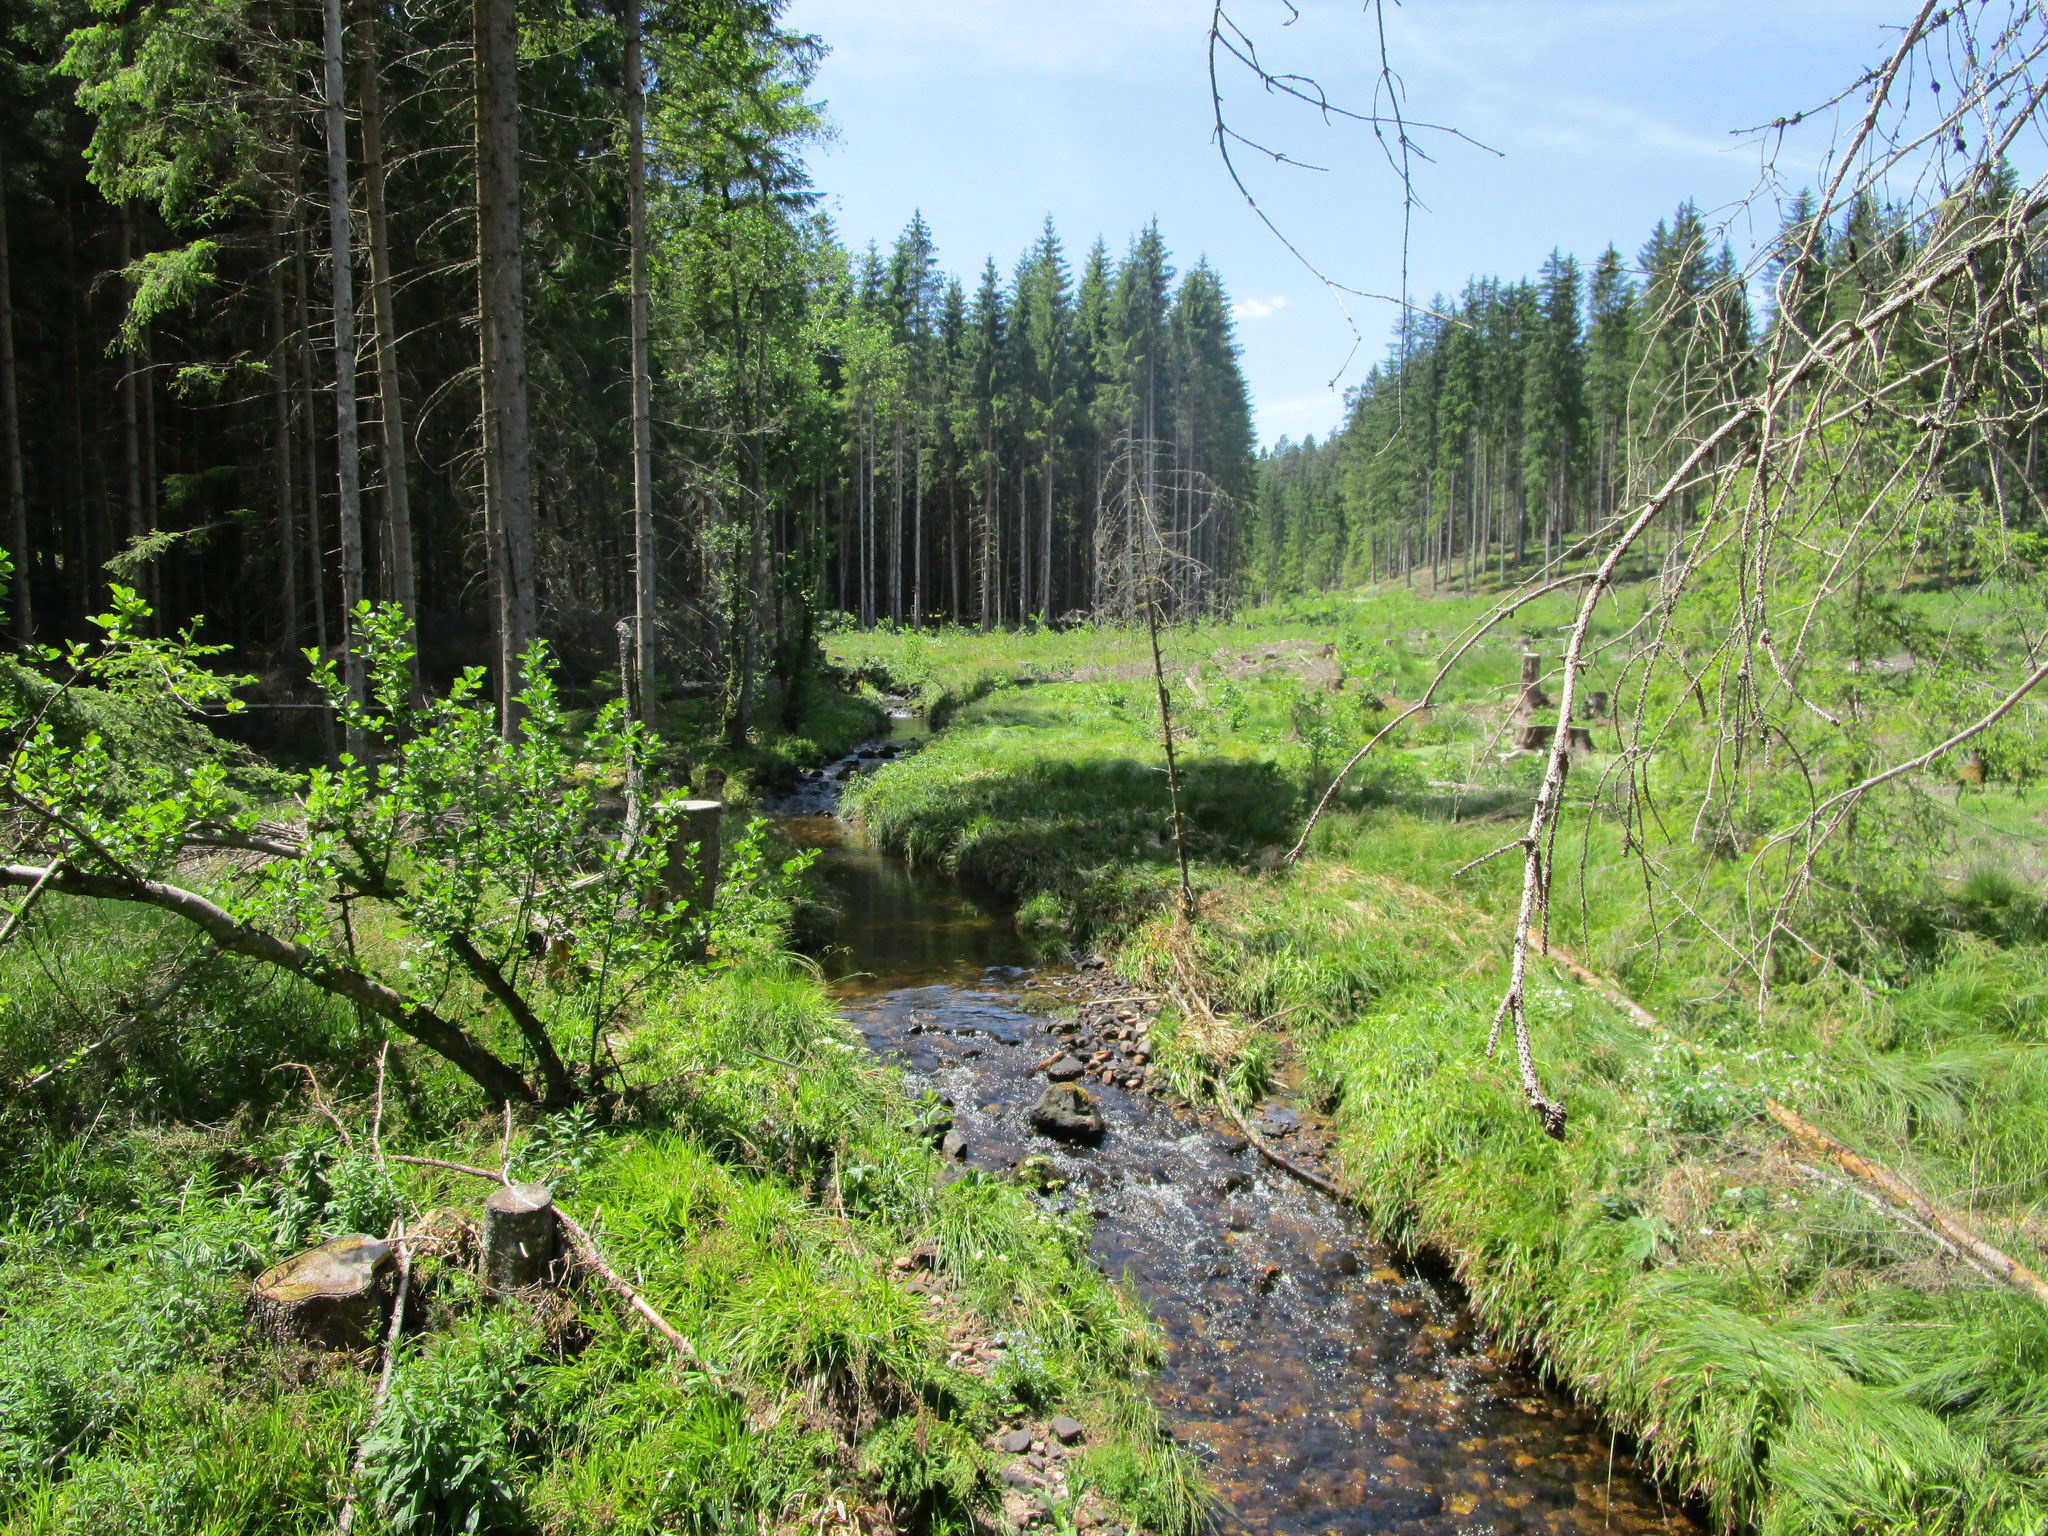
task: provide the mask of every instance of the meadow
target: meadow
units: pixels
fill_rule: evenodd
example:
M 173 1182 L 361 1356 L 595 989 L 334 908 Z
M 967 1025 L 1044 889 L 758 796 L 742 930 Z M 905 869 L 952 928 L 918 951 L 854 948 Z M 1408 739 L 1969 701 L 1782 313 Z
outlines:
M 2048 956 L 2039 806 L 2018 746 L 1990 776 L 1944 762 L 1872 799 L 1797 917 L 1804 948 L 1774 960 L 1766 997 L 1742 951 L 1747 849 L 1758 832 L 1701 815 L 1706 752 L 1676 723 L 1653 766 L 1656 818 L 1617 815 L 1606 793 L 1619 728 L 1599 718 L 1555 847 L 1549 941 L 1637 1006 L 1539 957 L 1529 1000 L 1538 1072 L 1572 1117 L 1562 1142 L 1546 1137 L 1487 1036 L 1504 984 L 1521 864 L 1494 854 L 1526 823 L 1540 758 L 1503 751 L 1522 650 L 1552 644 L 1567 598 L 1539 600 L 1454 669 L 1435 707 L 1365 765 L 1293 865 L 1284 858 L 1336 763 L 1428 684 L 1437 652 L 1486 602 L 1390 589 L 1280 606 L 1161 637 L 1200 911 L 1181 922 L 1157 695 L 1144 632 L 833 634 L 827 649 L 868 676 L 922 699 L 943 729 L 924 751 L 860 783 L 852 805 L 883 845 L 1011 891 L 1023 927 L 1049 950 L 1099 946 L 1136 983 L 1176 992 L 1187 1005 L 1163 1058 L 1186 1097 L 1250 1099 L 1281 1082 L 1333 1117 L 1345 1184 L 1381 1236 L 1448 1259 L 1496 1336 L 1531 1353 L 1643 1445 L 1649 1459 L 1724 1525 L 1776 1532 L 2035 1531 L 2048 1516 L 2048 1320 L 2038 1299 L 1986 1278 L 1939 1238 L 1791 1140 L 1765 1112 L 1776 1101 L 1916 1185 L 2010 1257 L 2040 1270 L 2048 1099 Z M 1868 669 L 1873 732 L 1909 737 L 1935 703 L 1926 671 Z M 1939 593 L 1897 604 L 1894 622 L 1955 632 L 1973 622 L 1967 603 Z M 1601 621 L 1620 634 L 1653 598 L 1624 588 Z M 2014 643 L 1985 625 L 1978 654 L 1998 657 Z M 1623 693 L 1597 660 L 1587 687 Z M 1809 755 L 1801 771 L 1848 773 Z

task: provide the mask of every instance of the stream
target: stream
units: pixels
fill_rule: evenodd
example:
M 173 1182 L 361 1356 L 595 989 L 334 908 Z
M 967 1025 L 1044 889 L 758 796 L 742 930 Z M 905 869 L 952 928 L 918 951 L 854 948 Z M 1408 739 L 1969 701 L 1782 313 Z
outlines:
M 1085 1079 L 1106 1124 L 1099 1146 L 1069 1145 L 1032 1132 L 1026 1114 L 1048 1081 L 1038 1066 L 1065 1043 L 1082 1055 L 1132 1048 L 1143 1005 L 1095 1002 L 1075 1024 L 1073 1004 L 1125 990 L 1105 973 L 1034 962 L 1001 899 L 876 851 L 833 813 L 841 783 L 902 751 L 923 722 L 898 720 L 898 734 L 809 777 L 777 810 L 787 836 L 820 850 L 817 868 L 843 912 L 831 945 L 819 956 L 844 1013 L 878 1054 L 901 1063 L 913 1090 L 939 1093 L 955 1117 L 948 1157 L 1001 1179 L 1026 1157 L 1047 1158 L 1067 1185 L 1039 1197 L 1065 1209 L 1083 1192 L 1095 1215 L 1091 1255 L 1106 1274 L 1127 1274 L 1163 1331 L 1167 1351 L 1151 1393 L 1177 1440 L 1198 1452 L 1226 1505 L 1223 1529 L 1281 1536 L 1285 1533 L 1664 1533 L 1692 1536 L 1703 1528 L 1640 1474 L 1629 1447 L 1517 1358 L 1494 1351 L 1453 1283 L 1368 1241 L 1355 1214 L 1267 1162 L 1227 1125 L 1174 1109 L 1137 1086 L 1143 1069 L 1127 1054 L 1103 1061 L 1117 1076 Z M 1315 1163 L 1320 1145 L 1313 1115 L 1276 1100 L 1254 1122 L 1296 1160 Z

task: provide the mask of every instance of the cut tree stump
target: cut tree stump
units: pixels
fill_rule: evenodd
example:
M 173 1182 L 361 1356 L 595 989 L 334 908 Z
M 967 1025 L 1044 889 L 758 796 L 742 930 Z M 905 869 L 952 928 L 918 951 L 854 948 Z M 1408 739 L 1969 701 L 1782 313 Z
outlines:
M 1537 653 L 1524 653 L 1521 658 L 1520 689 L 1511 715 L 1515 724 L 1514 743 L 1516 751 L 1547 752 L 1555 739 L 1555 723 L 1542 721 L 1538 714 L 1552 702 L 1540 685 L 1543 658 Z M 1568 726 L 1568 752 L 1574 761 L 1582 759 L 1595 751 L 1590 731 L 1582 726 Z M 1605 695 L 1596 695 L 1604 702 Z
M 393 1253 L 392 1244 L 360 1234 L 343 1236 L 275 1265 L 258 1277 L 251 1288 L 250 1311 L 258 1331 L 279 1342 L 299 1342 L 330 1350 L 356 1351 L 372 1345 L 380 1335 L 387 1295 L 385 1280 Z
M 714 798 L 681 801 L 682 821 L 668 844 L 664 880 L 671 900 L 682 905 L 690 916 L 699 916 L 709 911 L 714 904 L 720 861 L 720 816 L 724 805 Z
M 484 1278 L 490 1290 L 501 1292 L 526 1288 L 547 1281 L 559 1250 L 559 1225 L 550 1190 L 540 1183 L 523 1183 L 501 1187 L 486 1197 L 482 1227 Z

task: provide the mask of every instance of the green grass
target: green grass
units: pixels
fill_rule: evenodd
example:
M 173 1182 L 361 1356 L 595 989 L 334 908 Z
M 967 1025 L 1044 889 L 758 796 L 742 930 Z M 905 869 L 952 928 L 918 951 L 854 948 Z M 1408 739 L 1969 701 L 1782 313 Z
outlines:
M 1278 862 L 1331 765 L 1425 682 L 1428 650 L 1478 609 L 1462 597 L 1425 604 L 1396 592 L 1307 604 L 1169 638 L 1167 667 L 1183 754 L 1202 918 L 1189 929 L 1172 920 L 1170 820 L 1143 634 L 838 636 L 834 645 L 918 688 L 951 719 L 931 747 L 861 783 L 853 803 L 883 844 L 1009 889 L 1047 940 L 1108 945 L 1135 982 L 1197 988 L 1240 1028 L 1219 1033 L 1167 1020 L 1155 1036 L 1171 1080 L 1198 1098 L 1227 1076 L 1241 1094 L 1286 1069 L 1335 1116 L 1342 1172 L 1378 1234 L 1450 1258 L 1487 1322 L 1641 1440 L 1652 1463 L 1726 1525 L 1786 1533 L 2038 1531 L 2048 1516 L 2048 1312 L 1960 1265 L 1834 1178 L 1811 1174 L 1760 1109 L 1773 1096 L 1905 1175 L 2023 1263 L 2043 1268 L 2048 1162 L 2048 978 L 2040 879 L 2048 861 L 2026 780 L 1964 793 L 1925 779 L 1871 803 L 1796 921 L 1828 966 L 1791 947 L 1775 961 L 1773 1003 L 1759 1013 L 1753 979 L 1711 932 L 1742 933 L 1744 865 L 1726 847 L 1772 812 L 1692 842 L 1705 763 L 1681 711 L 1651 772 L 1664 821 L 1651 890 L 1609 807 L 1591 803 L 1607 758 L 1573 773 L 1574 817 L 1557 840 L 1553 935 L 1656 1012 L 1667 1028 L 1650 1032 L 1540 961 L 1530 997 L 1539 1072 L 1572 1113 L 1564 1143 L 1546 1138 L 1521 1099 L 1510 1060 L 1483 1051 L 1502 985 L 1520 870 L 1513 857 L 1451 874 L 1516 836 L 1532 787 L 1530 762 L 1493 752 L 1522 643 L 1552 634 L 1563 609 L 1539 606 L 1453 676 L 1443 707 L 1339 803 L 1295 868 Z M 1872 730 L 1906 742 L 1926 699 L 1898 682 Z M 1965 600 L 1939 593 L 1918 602 L 1925 623 L 1967 623 Z M 1616 601 L 1616 625 L 1642 611 L 1640 591 Z
M 1207 1505 L 1191 1463 L 1162 1436 L 1141 1391 L 1159 1345 L 1140 1307 L 1087 1264 L 1085 1227 L 1019 1189 L 973 1176 L 945 1186 L 898 1074 L 868 1057 L 807 967 L 776 954 L 773 913 L 760 940 L 645 997 L 614 1045 L 631 1088 L 621 1100 L 521 1126 L 511 1149 L 516 1174 L 543 1179 L 713 1368 L 688 1372 L 599 1287 L 512 1304 L 480 1295 L 458 1234 L 487 1191 L 479 1182 L 429 1169 L 378 1166 L 367 1152 L 376 1042 L 354 1018 L 226 960 L 137 1014 L 129 1029 L 9 1110 L 0 1281 L 0 1527 L 12 1532 L 295 1532 L 331 1529 L 354 1446 L 366 1434 L 372 1372 L 260 1342 L 243 1316 L 245 1282 L 268 1263 L 342 1230 L 380 1231 L 402 1209 L 454 1245 L 420 1264 L 411 1336 L 372 1449 L 361 1530 L 500 1529 L 576 1533 L 896 1525 L 913 1531 L 960 1531 L 996 1504 L 994 1431 L 1065 1410 L 1091 1425 L 1086 1475 L 1115 1517 L 1164 1534 L 1192 1531 Z M 168 930 L 81 910 L 0 956 L 9 996 L 4 1066 L 15 1080 L 40 1059 L 35 1028 L 74 1008 L 81 1028 L 162 989 L 150 983 L 185 958 Z M 382 1131 L 387 1148 L 496 1166 L 498 1122 L 414 1053 L 394 1045 Z M 315 1066 L 356 1142 L 352 1151 L 305 1103 L 302 1074 L 263 1070 L 286 1054 Z M 931 1254 L 931 1295 L 909 1288 L 898 1258 Z M 974 1351 L 1000 1335 L 1009 1346 L 973 1369 Z

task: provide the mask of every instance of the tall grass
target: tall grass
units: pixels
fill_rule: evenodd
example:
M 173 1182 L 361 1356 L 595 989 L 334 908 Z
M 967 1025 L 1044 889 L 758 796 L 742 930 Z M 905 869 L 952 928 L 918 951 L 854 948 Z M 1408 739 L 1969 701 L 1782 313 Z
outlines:
M 2043 1134 L 2048 1134 L 2048 958 L 2038 889 L 2043 843 L 2022 785 L 1949 798 L 1916 783 L 1873 807 L 1798 919 L 1829 963 L 1779 956 L 1769 1008 L 1721 939 L 1747 923 L 1742 867 L 1723 833 L 1689 839 L 1704 780 L 1681 716 L 1652 775 L 1669 836 L 1601 814 L 1578 818 L 1557 842 L 1551 935 L 1651 1007 L 1667 1027 L 1647 1031 L 1557 968 L 1539 964 L 1530 1007 L 1545 1084 L 1572 1108 L 1565 1142 L 1542 1135 L 1504 1062 L 1483 1051 L 1502 981 L 1520 865 L 1508 858 L 1452 874 L 1510 839 L 1527 812 L 1529 766 L 1495 750 L 1518 651 L 1556 617 L 1538 609 L 1454 676 L 1443 707 L 1325 820 L 1301 865 L 1276 859 L 1332 761 L 1422 686 L 1425 646 L 1470 616 L 1462 600 L 1422 605 L 1384 594 L 1290 609 L 1174 639 L 1175 722 L 1221 792 L 1195 795 L 1202 919 L 1182 927 L 1163 901 L 1170 855 L 1156 718 L 1115 674 L 1137 636 L 944 637 L 919 656 L 931 689 L 959 698 L 949 731 L 922 754 L 861 784 L 853 804 L 886 846 L 993 881 L 1018 895 L 1023 923 L 1106 945 L 1135 981 L 1197 990 L 1237 1028 L 1220 1032 L 1163 1021 L 1158 1058 L 1182 1093 L 1255 1089 L 1288 1056 L 1335 1122 L 1343 1176 L 1383 1238 L 1448 1256 L 1484 1319 L 1642 1440 L 1650 1461 L 1726 1525 L 1786 1533 L 2037 1531 L 2048 1521 L 2048 1319 L 2036 1303 L 1988 1282 L 1864 1198 L 1832 1169 L 1809 1169 L 1760 1111 L 1776 1097 L 1904 1174 L 2023 1262 L 2042 1267 Z M 1309 681 L 1307 642 L 1332 644 L 1344 689 Z M 1655 834 L 1661 884 L 1647 888 L 1628 839 Z M 843 638 L 886 667 L 901 637 Z M 1901 684 L 1879 729 L 1905 731 L 1911 693 Z M 1614 627 L 1639 614 L 1644 593 L 1617 600 Z M 1589 797 L 1604 759 L 1571 781 Z

